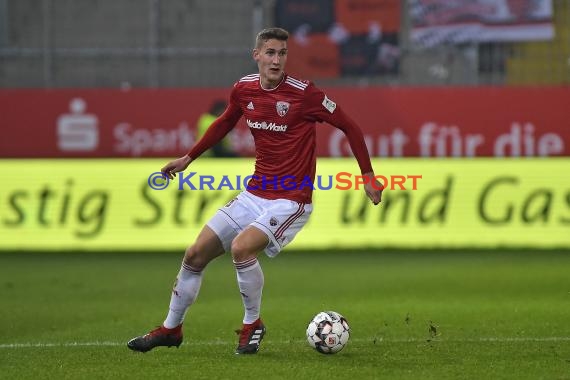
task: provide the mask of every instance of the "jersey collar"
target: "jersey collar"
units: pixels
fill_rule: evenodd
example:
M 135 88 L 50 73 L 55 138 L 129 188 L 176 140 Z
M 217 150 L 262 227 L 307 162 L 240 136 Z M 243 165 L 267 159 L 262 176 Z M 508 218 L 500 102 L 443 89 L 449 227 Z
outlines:
M 261 83 L 261 78 L 260 76 L 259 83 L 259 87 L 264 91 L 270 92 L 275 90 L 279 88 L 280 85 L 284 82 L 288 75 L 284 72 L 284 74 L 281 81 L 278 84 L 278 85 L 271 89 L 267 89 L 263 88 L 262 84 Z

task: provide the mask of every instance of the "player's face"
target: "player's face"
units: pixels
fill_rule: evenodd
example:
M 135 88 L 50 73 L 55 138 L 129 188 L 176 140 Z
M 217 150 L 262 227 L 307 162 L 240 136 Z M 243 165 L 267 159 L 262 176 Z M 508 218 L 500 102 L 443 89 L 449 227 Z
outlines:
M 261 83 L 264 88 L 274 88 L 279 84 L 283 76 L 285 66 L 287 58 L 287 42 L 274 39 L 269 39 L 258 49 L 254 49 L 253 56 L 254 60 L 257 62 L 260 75 Z

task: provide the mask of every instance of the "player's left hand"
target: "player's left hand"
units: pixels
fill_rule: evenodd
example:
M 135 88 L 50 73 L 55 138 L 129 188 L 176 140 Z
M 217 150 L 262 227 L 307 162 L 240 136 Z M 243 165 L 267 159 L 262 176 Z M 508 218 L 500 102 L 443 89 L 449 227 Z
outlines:
M 375 206 L 381 202 L 383 187 L 380 183 L 375 177 L 373 172 L 363 174 L 363 176 L 368 178 L 369 180 L 365 182 L 364 187 L 365 192 L 368 197 L 373 203 Z

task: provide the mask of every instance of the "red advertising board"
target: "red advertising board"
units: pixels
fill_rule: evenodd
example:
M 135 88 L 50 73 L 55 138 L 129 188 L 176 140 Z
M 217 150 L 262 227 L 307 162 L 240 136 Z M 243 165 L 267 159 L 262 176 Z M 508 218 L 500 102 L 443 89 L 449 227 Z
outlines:
M 401 5 L 399 0 L 336 0 L 335 5 L 336 21 L 339 23 L 352 34 L 366 34 L 370 32 L 371 26 L 375 24 L 384 32 L 393 33 L 397 33 L 400 28 L 400 19 Z
M 366 137 L 370 152 L 373 156 L 466 157 L 484 156 L 488 157 L 551 156 L 570 156 L 570 126 L 568 106 L 570 102 L 570 88 L 558 87 L 503 87 L 476 87 L 470 88 L 440 88 L 352 89 L 348 90 L 336 89 L 328 91 L 329 95 L 346 109 L 361 126 Z M 332 156 L 349 155 L 346 140 L 337 132 L 330 129 L 320 135 L 319 154 Z
M 396 157 L 411 156 L 429 157 L 494 156 L 570 156 L 570 128 L 569 121 L 570 88 L 508 88 L 480 87 L 475 88 L 331 88 L 326 90 L 328 97 L 336 102 L 354 118 L 363 130 L 371 155 Z M 89 90 L 81 89 L 59 90 L 0 90 L 0 157 L 177 157 L 189 150 L 195 141 L 195 122 L 215 99 L 228 97 L 230 89 L 134 89 L 127 91 L 108 89 Z M 341 131 L 321 123 L 317 127 L 319 156 L 345 156 L 351 154 L 348 144 Z M 245 123 L 242 119 L 230 139 L 235 149 L 247 156 L 253 153 L 253 142 Z

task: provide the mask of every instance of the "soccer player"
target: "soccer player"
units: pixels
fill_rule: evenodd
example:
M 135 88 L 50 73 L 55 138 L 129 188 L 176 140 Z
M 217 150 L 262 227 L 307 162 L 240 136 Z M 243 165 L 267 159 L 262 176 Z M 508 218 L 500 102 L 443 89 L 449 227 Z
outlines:
M 187 249 L 173 289 L 167 317 L 161 326 L 145 335 L 134 338 L 127 343 L 130 349 L 144 353 L 158 346 L 179 346 L 182 342 L 182 325 L 187 310 L 197 297 L 201 284 L 204 270 L 210 261 L 226 252 L 231 252 L 237 275 L 237 280 L 245 311 L 236 354 L 256 354 L 266 330 L 260 316 L 260 309 L 264 276 L 257 256 L 262 251 L 273 258 L 290 242 L 306 223 L 312 211 L 312 186 L 294 186 L 307 178 L 314 180 L 316 168 L 316 145 L 315 126 L 317 122 L 327 122 L 345 133 L 363 175 L 367 180 L 364 186 L 365 193 L 375 205 L 381 201 L 382 187 L 375 179 L 366 145 L 361 130 L 334 101 L 330 99 L 312 83 L 292 77 L 284 72 L 287 56 L 288 31 L 278 28 L 263 29 L 257 36 L 253 56 L 260 73 L 245 76 L 235 83 L 225 112 L 216 120 L 188 154 L 166 164 L 161 171 L 171 179 L 188 167 L 190 163 L 222 139 L 236 124 L 241 117 L 245 118 L 255 141 L 256 151 L 255 172 L 245 191 L 220 209 L 200 232 L 195 242 Z

